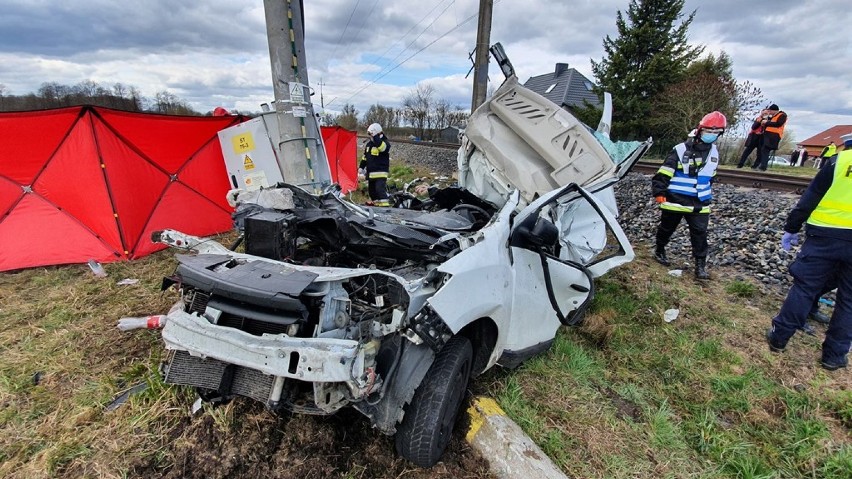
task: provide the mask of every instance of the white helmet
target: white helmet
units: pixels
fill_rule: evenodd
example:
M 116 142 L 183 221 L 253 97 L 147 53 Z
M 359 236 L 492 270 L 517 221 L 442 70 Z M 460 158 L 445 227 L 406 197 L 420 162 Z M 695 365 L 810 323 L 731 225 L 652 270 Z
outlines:
M 372 123 L 367 129 L 368 134 L 371 136 L 375 136 L 383 131 L 381 125 L 377 123 Z

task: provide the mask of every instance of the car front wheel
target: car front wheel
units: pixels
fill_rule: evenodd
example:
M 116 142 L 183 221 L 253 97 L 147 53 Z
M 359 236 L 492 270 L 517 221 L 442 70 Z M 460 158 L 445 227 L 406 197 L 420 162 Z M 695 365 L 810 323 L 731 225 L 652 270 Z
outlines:
M 473 353 L 470 341 L 462 336 L 453 336 L 438 353 L 426 376 L 416 391 L 395 436 L 396 449 L 399 455 L 421 467 L 430 467 L 437 463 L 449 443 L 455 422 L 464 400 L 470 373 Z

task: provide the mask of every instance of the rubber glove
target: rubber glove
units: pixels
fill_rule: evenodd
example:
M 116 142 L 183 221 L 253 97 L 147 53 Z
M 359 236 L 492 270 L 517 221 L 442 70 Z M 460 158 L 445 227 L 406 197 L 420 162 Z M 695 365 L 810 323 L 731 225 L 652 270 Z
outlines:
M 784 232 L 781 242 L 782 248 L 786 251 L 790 251 L 792 245 L 798 245 L 799 243 L 798 234 L 796 233 Z

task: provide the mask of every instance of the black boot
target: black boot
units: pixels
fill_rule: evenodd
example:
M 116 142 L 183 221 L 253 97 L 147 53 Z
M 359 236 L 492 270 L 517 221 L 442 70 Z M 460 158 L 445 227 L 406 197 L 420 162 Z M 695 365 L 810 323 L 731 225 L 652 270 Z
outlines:
M 670 266 L 670 262 L 667 258 L 664 247 L 657 246 L 654 253 L 654 259 L 659 263 L 665 266 Z
M 709 280 L 710 276 L 705 269 L 706 265 L 706 258 L 695 258 L 695 278 L 701 280 Z

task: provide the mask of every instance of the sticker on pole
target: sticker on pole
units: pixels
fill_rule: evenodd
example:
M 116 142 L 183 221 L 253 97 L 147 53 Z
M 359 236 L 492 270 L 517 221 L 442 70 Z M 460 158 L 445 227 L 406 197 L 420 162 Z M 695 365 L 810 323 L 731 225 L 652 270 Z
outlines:
M 304 103 L 304 94 L 302 85 L 298 83 L 291 83 L 290 86 L 290 98 L 291 102 L 298 103 Z
M 305 107 L 295 107 L 295 105 L 292 109 L 292 113 L 294 117 L 305 118 L 307 115 L 307 111 Z
M 243 162 L 244 169 L 247 170 L 252 170 L 256 167 L 252 159 L 247 155 L 245 155 Z

